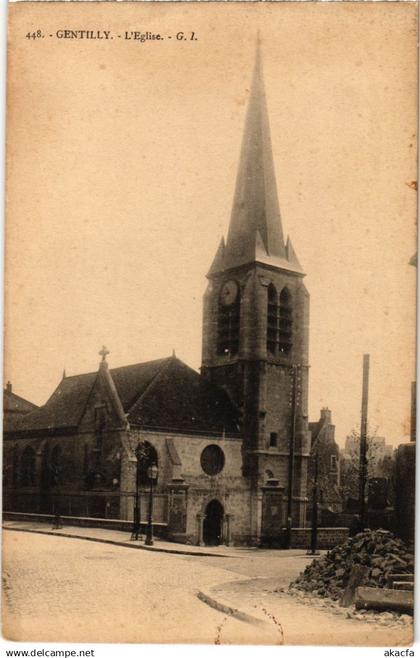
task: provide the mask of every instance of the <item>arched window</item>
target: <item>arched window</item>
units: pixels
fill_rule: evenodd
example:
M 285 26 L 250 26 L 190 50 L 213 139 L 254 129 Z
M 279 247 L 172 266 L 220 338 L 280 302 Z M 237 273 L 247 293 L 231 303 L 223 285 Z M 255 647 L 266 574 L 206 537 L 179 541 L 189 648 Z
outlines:
M 50 454 L 49 447 L 48 443 L 46 443 L 43 450 L 42 457 L 41 480 L 41 484 L 43 489 L 48 489 L 50 485 L 51 481 L 50 474 Z
M 35 483 L 35 476 L 36 458 L 35 451 L 28 445 L 24 450 L 22 454 L 21 465 L 21 482 L 22 486 L 33 486 Z
M 13 460 L 12 481 L 12 485 L 14 488 L 18 487 L 19 483 L 19 451 L 17 445 L 14 445 L 13 450 Z
M 267 291 L 267 351 L 274 355 L 277 351 L 278 335 L 278 298 L 277 291 L 274 285 L 270 284 Z
M 280 295 L 279 320 L 279 352 L 282 354 L 287 354 L 290 352 L 292 345 L 292 317 L 291 296 L 287 288 L 284 288 Z
M 137 461 L 137 472 L 139 485 L 148 485 L 150 482 L 147 473 L 149 467 L 154 464 L 158 467 L 158 456 L 156 450 L 149 442 L 146 441 L 139 444 L 136 450 Z M 156 479 L 153 483 L 157 483 Z
M 217 353 L 220 355 L 236 355 L 239 350 L 240 320 L 240 291 L 238 283 L 233 280 L 229 280 L 222 285 L 219 297 L 218 310 L 217 335 Z
M 51 453 L 51 466 L 50 470 L 51 474 L 51 484 L 56 485 L 60 483 L 60 477 L 62 473 L 63 459 L 63 453 L 62 449 L 60 445 L 55 445 Z

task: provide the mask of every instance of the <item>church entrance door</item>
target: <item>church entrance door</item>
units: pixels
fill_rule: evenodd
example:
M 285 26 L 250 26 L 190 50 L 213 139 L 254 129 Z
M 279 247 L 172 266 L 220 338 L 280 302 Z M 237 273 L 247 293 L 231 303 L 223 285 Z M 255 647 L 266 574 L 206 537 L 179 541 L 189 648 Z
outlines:
M 203 524 L 203 537 L 205 545 L 219 545 L 222 540 L 222 525 L 224 513 L 224 509 L 220 502 L 216 500 L 212 500 L 207 506 L 205 512 L 205 518 Z

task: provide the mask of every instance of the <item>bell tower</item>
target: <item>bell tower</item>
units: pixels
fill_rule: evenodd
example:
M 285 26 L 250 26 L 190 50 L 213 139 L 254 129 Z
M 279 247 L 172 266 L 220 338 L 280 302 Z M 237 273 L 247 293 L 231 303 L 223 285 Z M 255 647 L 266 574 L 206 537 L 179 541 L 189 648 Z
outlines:
M 309 296 L 303 282 L 304 273 L 289 238 L 284 240 L 278 199 L 260 50 L 258 43 L 227 240 L 222 239 L 208 274 L 208 285 L 204 297 L 202 359 L 202 375 L 226 390 L 242 414 L 243 450 L 242 472 L 255 494 L 251 536 L 258 537 L 261 526 L 261 510 L 257 509 L 258 493 L 269 479 L 277 479 L 287 499 L 289 475 L 289 461 L 293 462 L 293 480 L 292 513 L 294 525 L 301 525 L 304 521 L 306 501 L 306 469 L 310 442 L 307 418 L 308 376 Z M 292 407 L 292 373 L 298 371 L 296 404 Z M 289 460 L 292 439 L 294 458 Z

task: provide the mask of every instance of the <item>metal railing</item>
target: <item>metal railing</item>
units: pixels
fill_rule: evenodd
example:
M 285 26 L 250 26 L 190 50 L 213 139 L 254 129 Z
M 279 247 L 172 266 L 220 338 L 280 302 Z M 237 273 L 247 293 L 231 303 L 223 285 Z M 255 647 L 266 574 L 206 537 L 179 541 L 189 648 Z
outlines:
M 84 518 L 118 519 L 131 521 L 133 517 L 134 500 L 135 492 L 105 492 L 99 491 L 77 492 L 45 492 L 33 491 L 9 490 L 3 492 L 3 512 L 15 512 L 69 516 Z M 155 523 L 168 524 L 168 495 L 164 493 L 154 493 L 153 518 Z M 147 521 L 148 497 L 148 492 L 140 491 L 140 510 L 142 523 Z

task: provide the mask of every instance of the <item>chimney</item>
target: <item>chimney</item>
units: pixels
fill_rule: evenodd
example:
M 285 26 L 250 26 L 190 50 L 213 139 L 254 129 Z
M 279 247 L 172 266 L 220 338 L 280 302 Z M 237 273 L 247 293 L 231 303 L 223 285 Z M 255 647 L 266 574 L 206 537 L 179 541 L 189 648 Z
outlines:
M 12 385 L 10 381 L 8 381 L 6 385 L 6 391 L 9 393 L 13 392 L 12 391 Z
M 327 407 L 325 407 L 321 409 L 321 420 L 328 424 L 332 424 L 332 419 L 331 410 Z

